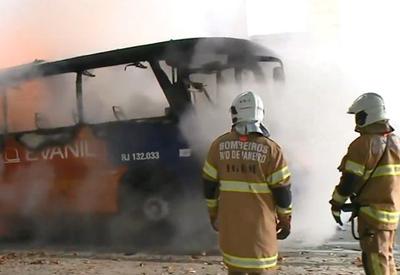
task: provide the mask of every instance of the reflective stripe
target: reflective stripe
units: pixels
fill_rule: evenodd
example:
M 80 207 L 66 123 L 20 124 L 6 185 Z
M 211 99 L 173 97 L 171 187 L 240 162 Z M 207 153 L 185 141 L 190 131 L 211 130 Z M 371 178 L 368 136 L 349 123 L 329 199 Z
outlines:
M 343 204 L 347 200 L 348 196 L 343 196 L 338 193 L 337 189 L 336 187 L 332 195 L 332 199 L 336 202 L 340 203 L 338 204 Z
M 238 181 L 222 181 L 221 179 L 220 184 L 220 191 L 242 192 L 253 193 L 269 193 L 271 192 L 267 184 L 268 183 L 254 183 Z
M 380 222 L 387 223 L 395 224 L 398 223 L 399 219 L 400 212 L 394 211 L 387 211 L 381 210 L 366 206 L 367 207 L 362 207 L 360 208 L 360 212 L 365 214 L 374 219 Z
M 345 171 L 346 171 L 350 172 L 359 176 L 363 176 L 365 171 L 365 166 L 362 165 L 353 161 L 349 160 L 347 160 L 345 164 Z
M 373 179 L 373 177 L 386 176 L 395 176 L 400 175 L 400 164 L 391 164 L 378 166 L 375 170 L 365 170 L 365 166 L 362 165 L 352 161 L 348 160 L 346 163 L 345 168 L 346 171 L 351 172 L 359 176 L 363 176 L 364 179 L 367 179 L 371 176 Z M 371 174 L 372 172 L 373 172 L 372 177 Z
M 271 257 L 265 258 L 246 258 L 238 257 L 227 254 L 223 252 L 223 259 L 226 264 L 232 266 L 242 268 L 263 269 L 271 268 L 277 265 L 277 255 Z
M 292 212 L 292 205 L 291 205 L 287 208 L 282 208 L 278 206 L 276 206 L 276 209 L 277 213 L 285 215 L 293 213 Z
M 371 263 L 374 275 L 383 275 L 384 273 L 380 265 L 379 257 L 377 253 L 371 253 L 370 255 Z
M 206 161 L 205 162 L 203 168 L 203 172 L 209 176 L 213 179 L 215 179 L 216 181 L 218 174 L 217 169 L 215 168 L 210 164 Z
M 291 174 L 287 166 L 286 166 L 279 170 L 273 173 L 268 177 L 267 176 L 267 181 L 270 186 L 277 184 L 291 176 Z
M 394 164 L 396 165 L 386 165 L 378 166 L 375 170 L 372 176 L 372 177 L 387 176 L 395 176 L 400 175 L 400 165 L 398 164 Z
M 206 199 L 207 204 L 208 208 L 216 208 L 217 206 L 217 200 L 215 199 Z

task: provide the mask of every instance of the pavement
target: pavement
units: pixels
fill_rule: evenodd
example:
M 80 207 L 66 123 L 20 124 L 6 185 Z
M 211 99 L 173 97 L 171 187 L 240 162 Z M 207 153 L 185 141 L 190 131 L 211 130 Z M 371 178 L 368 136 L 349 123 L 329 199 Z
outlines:
M 188 274 L 221 275 L 227 272 L 216 246 L 206 251 L 199 250 L 181 253 L 170 253 L 166 250 L 150 250 L 141 252 L 130 249 L 117 249 L 104 246 L 60 245 L 33 244 L 0 244 L 0 274 L 42 275 L 59 274 L 101 274 L 139 275 Z M 282 247 L 279 256 L 279 274 L 291 275 L 298 274 L 337 274 L 341 275 L 350 274 L 364 274 L 362 267 L 358 242 L 352 239 L 348 227 L 338 231 L 334 238 L 317 247 L 307 247 L 300 245 L 295 245 L 291 247 Z M 399 262 L 399 251 L 395 251 L 395 259 Z

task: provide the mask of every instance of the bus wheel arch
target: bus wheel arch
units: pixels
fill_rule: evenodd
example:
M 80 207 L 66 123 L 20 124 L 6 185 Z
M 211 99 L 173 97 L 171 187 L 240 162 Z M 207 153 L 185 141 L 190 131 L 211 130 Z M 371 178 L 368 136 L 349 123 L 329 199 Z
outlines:
M 151 166 L 142 166 L 129 169 L 122 177 L 119 189 L 119 207 L 120 211 L 141 211 L 135 214 L 143 214 L 146 219 L 150 221 L 157 221 L 166 218 L 172 210 L 171 207 L 171 203 L 178 199 L 181 192 L 179 181 L 175 173 L 164 168 L 159 165 L 153 165 Z

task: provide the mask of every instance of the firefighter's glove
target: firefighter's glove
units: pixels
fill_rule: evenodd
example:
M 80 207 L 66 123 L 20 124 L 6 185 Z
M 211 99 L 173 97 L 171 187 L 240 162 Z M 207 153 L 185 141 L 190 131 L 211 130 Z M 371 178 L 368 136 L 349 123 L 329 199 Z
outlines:
M 332 200 L 330 202 L 331 206 L 332 204 L 331 208 L 331 212 L 334 219 L 336 223 L 340 225 L 341 226 L 343 226 L 343 222 L 341 220 L 341 216 L 340 218 L 341 212 L 341 205 L 340 205 L 336 203 Z
M 278 240 L 282 240 L 286 239 L 289 235 L 290 234 L 291 222 L 291 216 L 290 214 L 282 215 L 284 214 L 279 215 L 278 213 L 277 230 L 277 238 Z

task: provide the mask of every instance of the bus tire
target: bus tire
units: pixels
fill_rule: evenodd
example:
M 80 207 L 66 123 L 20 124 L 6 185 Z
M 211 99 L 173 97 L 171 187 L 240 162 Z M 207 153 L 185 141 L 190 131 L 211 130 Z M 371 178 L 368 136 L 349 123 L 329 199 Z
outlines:
M 124 217 L 125 225 L 129 232 L 124 232 L 124 235 L 129 235 L 128 239 L 131 239 L 135 244 L 140 246 L 157 245 L 165 245 L 174 237 L 176 230 L 172 217 L 175 213 L 175 208 L 181 194 L 178 181 L 174 174 L 162 168 L 161 167 L 142 167 L 128 171 L 123 177 L 119 189 L 119 216 Z

